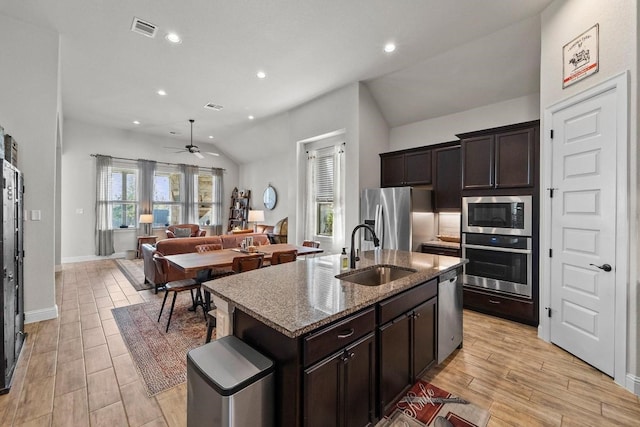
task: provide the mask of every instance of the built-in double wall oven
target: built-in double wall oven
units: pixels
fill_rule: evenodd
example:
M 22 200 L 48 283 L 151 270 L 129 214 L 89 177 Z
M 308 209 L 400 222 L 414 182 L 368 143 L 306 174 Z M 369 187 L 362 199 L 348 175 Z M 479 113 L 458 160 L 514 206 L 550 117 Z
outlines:
M 532 196 L 490 196 L 464 197 L 462 205 L 462 257 L 469 260 L 464 269 L 463 282 L 466 286 L 478 287 L 528 298 L 532 298 Z

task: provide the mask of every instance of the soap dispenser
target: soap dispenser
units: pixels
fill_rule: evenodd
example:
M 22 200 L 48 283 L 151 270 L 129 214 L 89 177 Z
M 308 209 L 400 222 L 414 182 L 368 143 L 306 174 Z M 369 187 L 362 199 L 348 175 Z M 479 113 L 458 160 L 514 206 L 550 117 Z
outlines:
M 341 270 L 346 270 L 348 267 L 349 263 L 348 256 L 346 253 L 346 248 L 342 247 L 342 252 L 340 256 L 340 262 Z

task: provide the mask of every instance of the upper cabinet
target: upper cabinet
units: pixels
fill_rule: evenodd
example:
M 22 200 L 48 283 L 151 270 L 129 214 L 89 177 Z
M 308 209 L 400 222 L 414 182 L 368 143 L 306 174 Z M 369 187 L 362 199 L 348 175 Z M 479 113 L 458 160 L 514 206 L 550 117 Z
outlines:
M 431 149 L 420 148 L 411 150 L 380 154 L 381 160 L 381 187 L 389 187 L 415 185 L 428 185 L 432 183 L 432 153 Z
M 461 208 L 461 171 L 460 148 L 459 144 L 451 147 L 435 149 L 433 151 L 434 177 L 434 207 L 436 212 L 460 212 Z
M 525 123 L 456 135 L 461 138 L 462 190 L 535 187 L 536 174 L 536 149 L 539 143 L 539 120 Z

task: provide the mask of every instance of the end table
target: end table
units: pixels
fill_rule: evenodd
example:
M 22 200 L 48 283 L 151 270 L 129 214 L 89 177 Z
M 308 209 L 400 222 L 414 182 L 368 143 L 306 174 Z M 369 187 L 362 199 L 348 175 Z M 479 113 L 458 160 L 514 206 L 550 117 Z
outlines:
M 142 258 L 142 254 L 141 249 L 142 244 L 147 243 L 151 244 L 155 244 L 157 240 L 157 236 L 138 236 L 137 239 L 138 243 L 137 248 L 137 257 L 138 259 Z

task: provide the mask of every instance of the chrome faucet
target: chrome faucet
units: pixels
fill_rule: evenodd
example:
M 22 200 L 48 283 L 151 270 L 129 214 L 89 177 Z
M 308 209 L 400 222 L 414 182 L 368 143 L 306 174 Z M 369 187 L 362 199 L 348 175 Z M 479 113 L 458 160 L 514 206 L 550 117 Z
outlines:
M 355 243 L 354 243 L 356 231 L 361 228 L 366 228 L 372 233 L 373 237 L 373 242 L 375 247 L 379 247 L 380 243 L 378 238 L 376 235 L 374 230 L 369 225 L 365 224 L 359 224 L 353 229 L 351 238 L 350 259 L 350 268 L 353 269 L 356 267 L 356 261 L 359 261 L 359 257 L 356 256 L 356 252 L 354 247 Z

